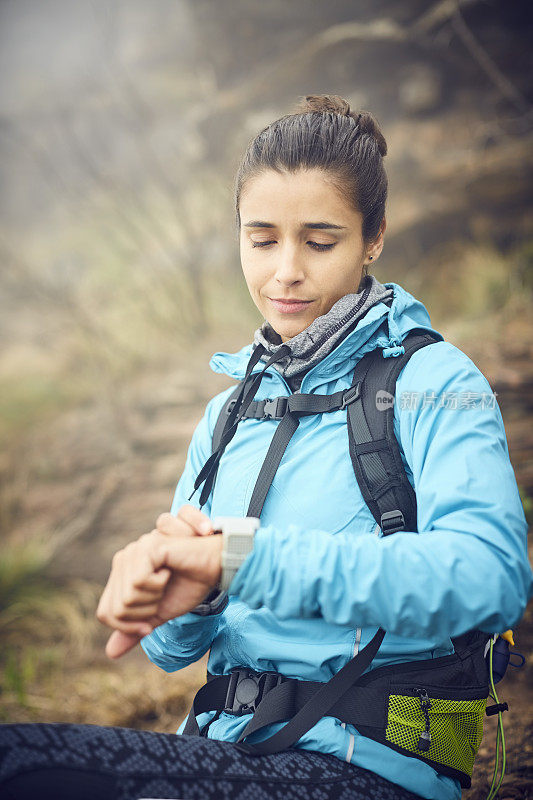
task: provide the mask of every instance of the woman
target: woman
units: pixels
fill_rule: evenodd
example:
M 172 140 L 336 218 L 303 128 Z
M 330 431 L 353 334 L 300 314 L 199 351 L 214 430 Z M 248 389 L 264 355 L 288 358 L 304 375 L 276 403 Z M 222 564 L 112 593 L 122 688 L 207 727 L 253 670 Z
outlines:
M 198 701 L 175 735 L 78 725 L 7 725 L 0 727 L 1 773 L 6 797 L 50 796 L 103 797 L 235 797 L 459 798 L 460 780 L 423 757 L 432 733 L 427 725 L 416 758 L 376 739 L 370 728 L 341 721 L 345 710 L 321 715 L 287 749 L 257 756 L 256 750 L 287 726 L 287 715 L 244 736 L 257 706 L 258 674 L 280 698 L 284 684 L 321 688 L 365 650 L 368 663 L 358 673 L 389 667 L 388 676 L 405 664 L 425 666 L 454 653 L 455 637 L 477 630 L 489 635 L 517 625 L 533 589 L 526 551 L 526 523 L 508 453 L 503 421 L 486 379 L 468 357 L 433 330 L 425 307 L 397 283 L 382 284 L 367 270 L 383 249 L 387 184 L 383 163 L 387 145 L 371 113 L 352 113 L 347 102 L 335 96 L 308 96 L 295 112 L 272 123 L 250 143 L 236 177 L 236 206 L 242 266 L 249 291 L 264 319 L 252 342 L 237 353 L 215 353 L 210 367 L 245 383 L 214 396 L 194 434 L 170 513 L 159 516 L 155 529 L 117 553 L 96 615 L 113 630 L 105 652 L 115 659 L 139 642 L 152 662 L 170 673 L 196 661 L 209 650 L 210 687 L 228 683 L 237 668 L 241 696 L 227 697 Z M 355 366 L 369 352 L 393 360 L 404 353 L 407 335 L 429 333 L 432 343 L 413 352 L 397 378 L 394 429 L 406 474 L 416 493 L 417 515 L 414 526 L 392 536 L 376 522 L 355 479 L 349 448 L 346 405 L 325 413 L 293 413 L 260 420 L 244 417 L 253 402 L 304 395 L 323 403 L 350 388 Z M 241 553 L 231 553 L 231 535 L 214 536 L 220 514 L 250 523 Z M 272 440 L 286 422 L 293 427 L 274 458 Z M 219 419 L 226 425 L 213 453 L 213 435 Z M 420 695 L 420 707 L 429 722 L 430 700 Z M 267 452 L 268 481 L 258 490 Z M 234 408 L 221 418 L 230 395 Z M 372 710 L 370 700 L 355 712 Z

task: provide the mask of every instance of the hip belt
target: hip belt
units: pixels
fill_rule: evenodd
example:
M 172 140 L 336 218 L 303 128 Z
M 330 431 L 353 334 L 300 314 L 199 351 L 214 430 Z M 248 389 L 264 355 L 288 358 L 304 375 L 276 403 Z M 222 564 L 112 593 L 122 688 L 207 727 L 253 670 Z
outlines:
M 210 724 L 223 713 L 237 716 L 252 715 L 234 746 L 250 755 L 268 754 L 288 749 L 325 715 L 354 726 L 361 735 L 377 741 L 405 755 L 418 758 L 434 767 L 437 771 L 457 779 L 465 789 L 470 786 L 474 760 L 481 742 L 488 692 L 484 654 L 486 635 L 474 636 L 470 646 L 448 656 L 381 667 L 366 672 L 384 637 L 384 631 L 379 629 L 367 646 L 327 682 L 308 681 L 288 677 L 273 671 L 258 672 L 245 667 L 236 668 L 226 675 L 207 674 L 207 682 L 196 694 L 182 734 L 206 735 Z M 272 736 L 260 742 L 243 741 L 247 737 L 266 726 L 290 720 Z M 200 730 L 196 718 L 199 713 L 216 711 L 213 718 Z M 469 681 L 464 681 L 465 671 L 469 674 Z

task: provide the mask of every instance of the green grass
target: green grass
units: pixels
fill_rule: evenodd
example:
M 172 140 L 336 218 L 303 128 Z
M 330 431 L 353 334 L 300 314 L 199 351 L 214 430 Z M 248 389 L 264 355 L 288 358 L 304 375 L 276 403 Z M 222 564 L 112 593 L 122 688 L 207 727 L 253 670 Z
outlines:
M 75 383 L 62 376 L 35 373 L 29 374 L 11 375 L 0 380 L 0 447 L 28 432 L 34 424 L 43 422 L 62 412 L 69 406 L 75 405 L 83 399 L 84 393 L 78 391 Z
M 20 543 L 2 542 L 2 558 L 0 562 L 0 614 L 5 614 L 8 608 L 12 609 L 20 602 L 29 598 L 40 597 L 48 592 L 52 591 L 53 586 L 44 578 L 44 571 L 49 562 L 50 551 L 45 542 L 36 539 Z M 2 618 L 0 618 L 0 630 L 2 625 Z M 4 625 L 7 620 L 4 615 Z

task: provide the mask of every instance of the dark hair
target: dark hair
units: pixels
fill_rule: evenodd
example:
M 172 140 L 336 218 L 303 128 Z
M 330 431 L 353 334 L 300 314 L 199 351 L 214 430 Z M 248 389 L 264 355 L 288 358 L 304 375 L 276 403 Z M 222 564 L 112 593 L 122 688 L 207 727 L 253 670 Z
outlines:
M 302 168 L 319 168 L 330 171 L 337 187 L 363 216 L 362 233 L 364 242 L 368 244 L 377 238 L 385 212 L 388 182 L 383 163 L 387 150 L 386 142 L 373 115 L 369 111 L 352 112 L 347 101 L 336 95 L 308 95 L 298 103 L 293 113 L 284 116 L 268 125 L 250 142 L 237 172 L 235 183 L 235 206 L 237 228 L 241 225 L 239 207 L 242 190 L 246 181 L 267 169 L 292 172 Z

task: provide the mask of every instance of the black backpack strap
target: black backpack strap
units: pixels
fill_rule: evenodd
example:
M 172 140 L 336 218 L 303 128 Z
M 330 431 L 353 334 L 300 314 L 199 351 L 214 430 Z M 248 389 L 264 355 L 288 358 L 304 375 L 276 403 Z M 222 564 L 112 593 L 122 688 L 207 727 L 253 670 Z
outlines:
M 385 359 L 380 348 L 369 352 L 358 362 L 354 371 L 352 387 L 359 385 L 359 402 L 352 403 L 347 407 L 349 448 L 355 475 L 364 499 L 385 536 L 401 530 L 417 531 L 417 512 L 416 495 L 406 475 L 394 429 L 394 400 L 398 375 L 413 354 L 419 349 L 440 340 L 428 332 L 415 331 L 409 334 L 402 342 L 405 353 L 397 357 Z
M 265 500 L 281 460 L 289 443 L 299 424 L 300 416 L 324 413 L 344 408 L 355 399 L 352 387 L 348 389 L 341 390 L 330 395 L 294 394 L 287 398 L 277 398 L 277 400 L 286 400 L 285 407 L 285 413 L 276 429 L 255 484 L 247 512 L 247 516 L 260 518 Z
M 289 396 L 283 396 L 251 402 L 241 414 L 241 418 L 250 418 L 267 420 L 272 419 L 281 420 L 274 432 L 271 442 L 255 484 L 247 512 L 247 516 L 260 518 L 265 500 L 281 460 L 290 441 L 298 426 L 300 416 L 326 413 L 345 408 L 357 399 L 357 388 L 350 387 L 329 395 L 307 394 L 296 393 Z M 224 403 L 215 426 L 213 437 L 213 453 L 219 448 L 219 440 L 224 436 L 228 419 L 238 398 L 239 386 L 237 386 Z
M 253 351 L 248 363 L 244 378 L 239 385 L 236 400 L 232 409 L 225 419 L 219 445 L 211 454 L 196 477 L 190 499 L 202 483 L 204 484 L 200 496 L 200 509 L 207 502 L 217 475 L 218 466 L 225 449 L 229 444 L 236 433 L 237 425 L 252 401 L 260 385 L 266 371 L 270 365 L 283 358 L 290 350 L 289 345 L 283 344 L 276 353 L 269 358 L 260 372 L 252 374 L 253 368 L 259 361 L 266 349 L 260 343 Z
M 185 735 L 203 735 L 210 722 L 199 729 L 197 718 L 201 713 L 216 711 L 238 716 L 253 713 L 237 741 L 241 742 L 257 730 L 276 722 L 287 721 L 306 708 L 302 716 L 318 713 L 316 701 L 322 699 L 321 709 L 324 715 L 333 716 L 348 724 L 376 728 L 386 728 L 389 679 L 387 675 L 381 680 L 377 672 L 377 680 L 370 685 L 359 686 L 357 675 L 362 675 L 371 662 L 383 638 L 383 630 L 379 629 L 373 639 L 337 673 L 335 680 L 336 689 L 324 689 L 330 683 L 289 678 L 279 673 L 269 671 L 260 673 L 245 667 L 233 668 L 230 674 L 220 675 L 207 674 L 207 682 L 196 693 L 183 731 Z
M 212 454 L 218 449 L 227 420 L 236 402 L 241 391 L 242 381 L 240 381 L 235 387 L 233 392 L 227 398 L 220 412 L 215 425 L 212 438 Z
M 241 417 L 283 420 L 276 430 L 255 487 L 247 515 L 259 517 L 275 472 L 291 437 L 298 424 L 298 417 L 302 414 L 322 413 L 347 407 L 349 448 L 354 471 L 364 499 L 385 535 L 401 530 L 417 531 L 416 496 L 405 472 L 394 430 L 393 401 L 397 377 L 415 350 L 441 339 L 426 331 L 413 331 L 403 340 L 404 354 L 390 359 L 384 359 L 380 348 L 363 356 L 356 366 L 350 388 L 331 395 L 302 395 L 298 393 L 291 396 L 250 402 Z M 242 381 L 227 398 L 221 410 L 214 429 L 212 447 L 214 453 L 218 449 L 230 416 L 242 391 Z M 378 408 L 376 398 L 381 390 L 390 403 Z
M 252 401 L 248 407 L 242 414 L 242 418 L 267 419 L 272 419 L 281 420 L 285 415 L 289 398 L 285 396 L 281 396 L 275 398 L 256 401 Z M 227 419 L 231 413 L 238 397 L 241 382 L 235 388 L 233 392 L 229 395 L 220 411 L 213 433 L 212 452 L 217 449 L 220 443 Z

